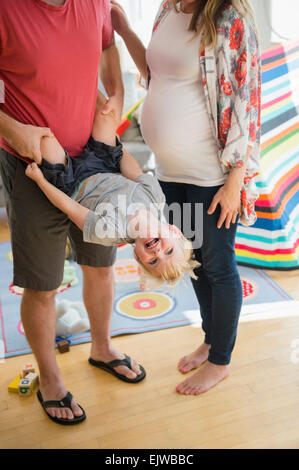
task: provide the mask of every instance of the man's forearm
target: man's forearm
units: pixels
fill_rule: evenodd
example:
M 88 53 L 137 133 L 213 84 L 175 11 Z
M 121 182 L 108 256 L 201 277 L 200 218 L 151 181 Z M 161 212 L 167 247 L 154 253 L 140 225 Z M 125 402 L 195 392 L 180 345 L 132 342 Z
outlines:
M 102 82 L 109 97 L 113 96 L 117 98 L 119 102 L 119 112 L 121 116 L 121 114 L 123 105 L 124 91 L 120 66 L 118 50 L 113 42 L 109 47 L 103 50 L 99 69 Z
M 14 133 L 16 129 L 20 128 L 23 125 L 2 111 L 0 109 L 0 135 L 2 135 L 10 144 Z
M 74 200 L 43 178 L 42 180 L 37 183 L 40 188 L 47 197 L 51 203 L 63 212 L 83 231 L 85 220 L 89 210 Z

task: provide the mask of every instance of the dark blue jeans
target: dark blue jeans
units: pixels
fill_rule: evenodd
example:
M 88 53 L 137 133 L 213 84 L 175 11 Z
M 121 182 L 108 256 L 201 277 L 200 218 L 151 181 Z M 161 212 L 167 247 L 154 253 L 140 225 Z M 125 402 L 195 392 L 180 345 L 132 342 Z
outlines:
M 167 204 L 178 203 L 182 206 L 183 203 L 191 203 L 191 216 L 193 220 L 195 203 L 203 203 L 203 242 L 201 247 L 194 250 L 196 260 L 200 262 L 202 266 L 194 270 L 199 279 L 191 280 L 199 303 L 203 329 L 205 334 L 205 343 L 211 345 L 208 360 L 214 364 L 223 365 L 229 364 L 237 333 L 237 328 L 242 302 L 242 286 L 237 267 L 234 246 L 237 223 L 231 224 L 229 230 L 223 225 L 221 229 L 216 228 L 220 213 L 220 205 L 212 215 L 208 215 L 207 211 L 214 196 L 221 186 L 213 187 L 202 187 L 194 185 L 159 181 L 166 198 Z M 172 222 L 170 213 L 169 222 Z M 192 229 L 197 230 L 197 226 Z M 194 227 L 194 220 L 192 222 Z

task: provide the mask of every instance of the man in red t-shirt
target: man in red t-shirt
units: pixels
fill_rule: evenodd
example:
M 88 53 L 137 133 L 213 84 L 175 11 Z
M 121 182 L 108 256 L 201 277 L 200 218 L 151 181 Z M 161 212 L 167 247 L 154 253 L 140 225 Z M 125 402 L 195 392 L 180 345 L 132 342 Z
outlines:
M 55 294 L 63 276 L 66 236 L 70 236 L 76 259 L 83 271 L 83 299 L 90 318 L 92 341 L 90 356 L 94 361 L 113 362 L 110 367 L 126 381 L 137 382 L 141 371 L 136 361 L 129 361 L 110 344 L 110 321 L 113 302 L 114 286 L 112 267 L 116 253 L 115 247 L 107 247 L 82 242 L 82 233 L 64 215 L 48 202 L 35 183 L 25 176 L 26 161 L 41 162 L 42 157 L 40 149 L 41 139 L 54 135 L 72 157 L 80 155 L 91 133 L 98 89 L 98 68 L 109 99 L 103 112 L 112 112 L 120 120 L 123 97 L 123 91 L 118 54 L 114 43 L 109 0 L 0 0 L 0 79 L 5 84 L 5 102 L 0 105 L 0 170 L 5 188 L 14 262 L 14 284 L 24 288 L 21 306 L 21 316 L 26 335 L 38 362 L 40 374 L 40 385 L 39 398 L 52 419 L 63 424 L 67 421 L 80 422 L 85 418 L 85 413 L 71 395 L 67 395 L 55 357 Z

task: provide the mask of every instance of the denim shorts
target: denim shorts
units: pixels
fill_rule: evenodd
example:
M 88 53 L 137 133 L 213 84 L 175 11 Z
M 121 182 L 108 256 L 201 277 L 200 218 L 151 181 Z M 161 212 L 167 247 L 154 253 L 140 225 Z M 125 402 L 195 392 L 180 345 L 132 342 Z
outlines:
M 111 146 L 95 140 L 91 136 L 81 155 L 77 157 L 70 157 L 66 151 L 67 164 L 50 164 L 47 160 L 43 159 L 41 167 L 44 176 L 47 180 L 69 196 L 73 194 L 77 185 L 85 179 L 97 173 L 120 173 L 120 161 L 123 154 L 122 149 L 122 145 L 116 137 L 116 146 Z

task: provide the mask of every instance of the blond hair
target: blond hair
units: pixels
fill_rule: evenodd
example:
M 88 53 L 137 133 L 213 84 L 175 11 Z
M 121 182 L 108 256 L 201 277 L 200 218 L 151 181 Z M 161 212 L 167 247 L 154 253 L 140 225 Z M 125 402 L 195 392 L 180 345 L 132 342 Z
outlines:
M 206 47 L 211 45 L 215 48 L 217 41 L 217 27 L 218 21 L 225 6 L 231 5 L 238 11 L 241 16 L 250 18 L 255 32 L 257 36 L 257 30 L 255 24 L 255 16 L 254 11 L 249 0 L 202 0 L 193 14 L 189 26 L 188 30 L 195 33 L 194 37 L 198 36 L 203 29 L 204 33 L 203 40 Z M 179 12 L 177 5 L 181 0 L 171 0 L 176 11 Z
M 166 282 L 169 287 L 174 287 L 177 283 L 184 275 L 188 275 L 194 279 L 198 279 L 193 270 L 200 266 L 200 263 L 195 260 L 191 241 L 187 239 L 182 235 L 181 235 L 180 239 L 183 256 L 180 260 L 175 263 L 170 261 L 171 262 L 166 263 L 166 266 L 163 272 L 156 276 L 154 276 L 148 267 L 139 260 L 139 263 L 141 267 L 141 283 L 145 286 L 152 284 L 158 286 Z

